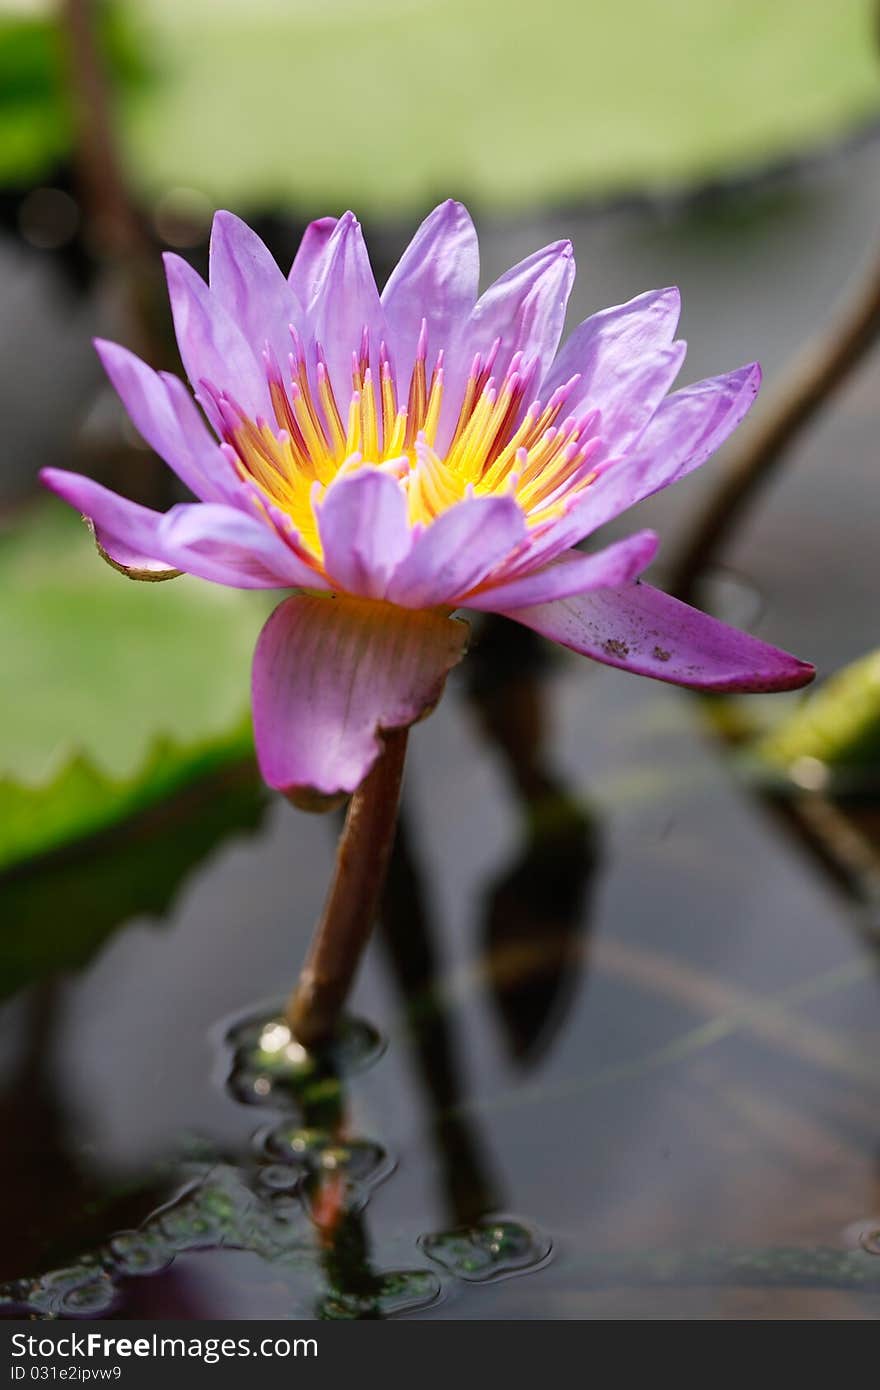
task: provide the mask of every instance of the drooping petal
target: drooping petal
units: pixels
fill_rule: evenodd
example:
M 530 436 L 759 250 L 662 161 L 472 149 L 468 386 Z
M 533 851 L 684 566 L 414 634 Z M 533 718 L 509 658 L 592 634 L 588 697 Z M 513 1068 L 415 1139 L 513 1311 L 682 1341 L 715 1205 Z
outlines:
M 209 284 L 211 292 L 238 326 L 257 360 L 261 362 L 264 346 L 268 340 L 279 366 L 285 367 L 291 347 L 289 325 L 300 326 L 303 307 L 264 242 L 247 224 L 230 212 L 218 211 L 214 217 L 210 242 Z M 223 381 L 218 385 L 230 385 L 235 395 L 235 384 Z
M 201 578 L 230 587 L 246 589 L 278 589 L 303 587 L 322 590 L 328 587 L 326 579 L 296 554 L 269 522 L 256 515 L 250 516 L 230 507 L 217 504 L 179 504 L 162 516 L 157 534 L 162 554 L 181 570 Z
M 265 371 L 237 324 L 198 274 L 179 256 L 167 252 L 164 257 L 171 305 L 179 351 L 188 376 L 212 423 L 219 430 L 222 422 L 212 401 L 200 388 L 200 381 L 207 380 L 219 389 L 230 389 L 238 402 L 253 418 L 259 415 L 271 418 L 271 403 Z
M 311 222 L 305 230 L 288 276 L 288 281 L 292 290 L 303 307 L 310 305 L 321 273 L 323 260 L 329 240 L 337 224 L 337 218 L 328 216 Z
M 262 631 L 255 652 L 252 687 L 255 740 L 262 775 L 269 784 L 293 796 L 316 792 L 325 797 L 356 790 L 381 752 L 380 730 L 406 727 L 427 713 L 441 696 L 447 674 L 465 653 L 468 626 L 436 613 L 402 612 L 383 604 L 348 598 L 325 598 L 302 595 L 287 599 L 274 611 Z
M 598 408 L 601 412 L 600 432 L 603 442 L 603 456 L 619 456 L 637 440 L 674 381 L 685 356 L 685 343 L 673 343 L 680 310 L 680 296 L 676 287 L 645 293 L 628 302 L 602 311 L 585 320 L 571 334 L 540 388 L 542 400 L 577 374 L 580 378 L 567 401 L 567 410 Z
M 268 522 L 221 504 L 206 503 L 180 504 L 163 514 L 124 498 L 87 477 L 54 469 L 43 469 L 40 476 L 43 483 L 86 516 L 94 527 L 96 540 L 114 564 L 126 570 L 149 570 L 151 579 L 163 566 L 231 587 L 280 589 L 293 587 L 326 588 L 326 581 L 295 555 Z
M 635 580 L 650 565 L 658 549 L 659 537 L 652 531 L 646 530 L 613 543 L 599 552 L 588 554 L 576 551 L 569 551 L 538 570 L 513 579 L 481 587 L 477 592 L 462 599 L 462 607 L 482 611 L 509 613 L 514 609 L 542 604 L 599 589 L 618 588 Z
M 332 581 L 346 593 L 383 599 L 391 576 L 410 550 L 413 535 L 408 524 L 406 495 L 400 482 L 389 474 L 374 468 L 362 468 L 333 482 L 318 508 L 318 525 L 324 556 L 324 566 Z
M 360 225 L 349 211 L 339 219 L 330 236 L 318 266 L 318 273 L 312 297 L 305 310 L 313 338 L 324 348 L 331 381 L 339 402 L 348 402 L 352 388 L 352 353 L 359 351 L 364 327 L 369 331 L 370 357 L 375 372 L 378 365 L 380 343 L 388 338 L 386 323 Z
M 139 433 L 196 496 L 205 501 L 226 501 L 235 481 L 233 471 L 216 442 L 207 429 L 191 397 L 182 382 L 169 374 L 159 374 L 133 354 L 119 345 L 103 340 L 95 340 L 95 347 L 106 372 Z
M 438 350 L 443 349 L 446 362 L 457 350 L 462 327 L 473 309 L 477 296 L 479 277 L 479 248 L 475 229 L 467 210 L 458 202 L 450 199 L 435 209 L 422 223 L 389 278 L 381 297 L 388 325 L 399 380 L 407 381 L 415 360 L 422 322 L 426 320 L 429 359 L 433 360 Z
M 815 667 L 725 624 L 649 586 L 639 583 L 612 590 L 607 589 L 511 612 L 513 618 L 550 639 L 598 661 L 673 684 L 717 692 L 767 692 L 798 689 L 813 680 Z
M 448 509 L 416 536 L 409 554 L 398 567 L 388 586 L 387 597 L 392 602 L 408 608 L 428 608 L 441 605 L 455 606 L 459 597 L 472 591 L 523 542 L 526 536 L 526 524 L 521 510 L 511 496 L 468 497 Z
M 170 578 L 181 571 L 163 554 L 157 531 L 164 514 L 119 496 L 86 476 L 52 468 L 45 468 L 40 471 L 41 482 L 86 517 L 90 524 L 99 550 L 111 564 L 133 578 Z

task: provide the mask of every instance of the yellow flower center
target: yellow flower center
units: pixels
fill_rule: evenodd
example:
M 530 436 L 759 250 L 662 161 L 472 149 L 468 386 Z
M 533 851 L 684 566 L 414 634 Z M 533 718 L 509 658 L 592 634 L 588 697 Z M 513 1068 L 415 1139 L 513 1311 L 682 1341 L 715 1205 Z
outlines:
M 398 399 L 395 378 L 383 344 L 380 350 L 378 382 L 369 364 L 369 342 L 366 330 L 360 354 L 352 354 L 352 394 L 343 419 L 320 347 L 314 373 L 310 378 L 304 351 L 295 334 L 287 382 L 269 353 L 264 354 L 275 421 L 249 418 L 228 394 L 211 392 L 223 420 L 224 448 L 242 479 L 255 486 L 257 496 L 281 512 L 297 532 L 301 543 L 320 563 L 321 549 L 315 510 L 332 482 L 358 468 L 378 467 L 398 477 L 406 493 L 410 525 L 424 527 L 468 495 L 509 494 L 517 501 L 531 529 L 556 519 L 595 476 L 589 462 L 598 444 L 596 411 L 563 417 L 564 406 L 578 379 L 574 378 L 542 402 L 524 403 L 536 367 L 517 352 L 498 385 L 491 372 L 501 343 L 496 342 L 485 357 L 475 356 L 451 437 L 441 456 L 435 449 L 444 391 L 443 353 L 439 353 L 428 381 L 423 330 L 405 401 Z

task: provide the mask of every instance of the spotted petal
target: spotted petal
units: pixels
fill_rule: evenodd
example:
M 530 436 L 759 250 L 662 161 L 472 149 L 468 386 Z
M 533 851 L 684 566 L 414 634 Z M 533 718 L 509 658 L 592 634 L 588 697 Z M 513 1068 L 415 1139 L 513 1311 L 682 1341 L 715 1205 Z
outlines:
M 613 590 L 607 589 L 512 612 L 513 618 L 552 640 L 603 663 L 674 684 L 715 692 L 765 692 L 797 689 L 809 683 L 815 675 L 815 667 L 695 609 L 650 586 L 639 583 Z

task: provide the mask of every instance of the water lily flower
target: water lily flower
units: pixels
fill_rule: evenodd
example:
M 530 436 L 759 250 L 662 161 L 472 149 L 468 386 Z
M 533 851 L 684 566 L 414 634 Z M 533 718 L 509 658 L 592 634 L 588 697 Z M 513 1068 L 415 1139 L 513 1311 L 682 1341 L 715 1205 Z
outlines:
M 673 391 L 686 347 L 675 339 L 680 297 L 675 289 L 653 291 L 589 317 L 559 346 L 575 268 L 569 242 L 555 242 L 523 260 L 478 296 L 478 240 L 466 209 L 449 200 L 423 222 L 379 295 L 359 224 L 351 213 L 310 224 L 287 278 L 255 233 L 228 211 L 214 217 L 208 285 L 176 254 L 165 258 L 178 347 L 196 400 L 175 376 L 156 372 L 121 346 L 99 340 L 97 351 L 135 426 L 198 499 L 161 513 L 122 498 L 85 476 L 46 468 L 42 481 L 89 519 L 104 557 L 134 578 L 157 579 L 184 572 L 231 587 L 288 590 L 259 636 L 253 668 L 253 717 L 260 768 L 267 782 L 291 795 L 330 797 L 358 788 L 382 749 L 381 731 L 409 726 L 432 708 L 466 647 L 467 625 L 451 615 L 460 609 L 503 614 L 594 660 L 676 684 L 712 691 L 772 691 L 803 686 L 814 668 L 639 581 L 659 543 L 647 529 L 590 552 L 575 547 L 626 509 L 691 472 L 711 455 L 741 421 L 758 391 L 757 363 Z

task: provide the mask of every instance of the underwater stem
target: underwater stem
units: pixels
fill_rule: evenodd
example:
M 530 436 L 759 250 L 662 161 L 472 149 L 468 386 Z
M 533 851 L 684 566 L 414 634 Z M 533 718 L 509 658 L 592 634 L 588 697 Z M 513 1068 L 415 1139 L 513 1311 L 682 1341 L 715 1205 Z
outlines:
M 384 749 L 367 778 L 351 799 L 338 848 L 335 869 L 328 896 L 296 988 L 287 1003 L 286 1018 L 296 1038 L 306 1047 L 313 1047 L 332 1037 L 371 932 L 384 882 L 396 826 L 408 731 L 400 728 L 384 734 Z

